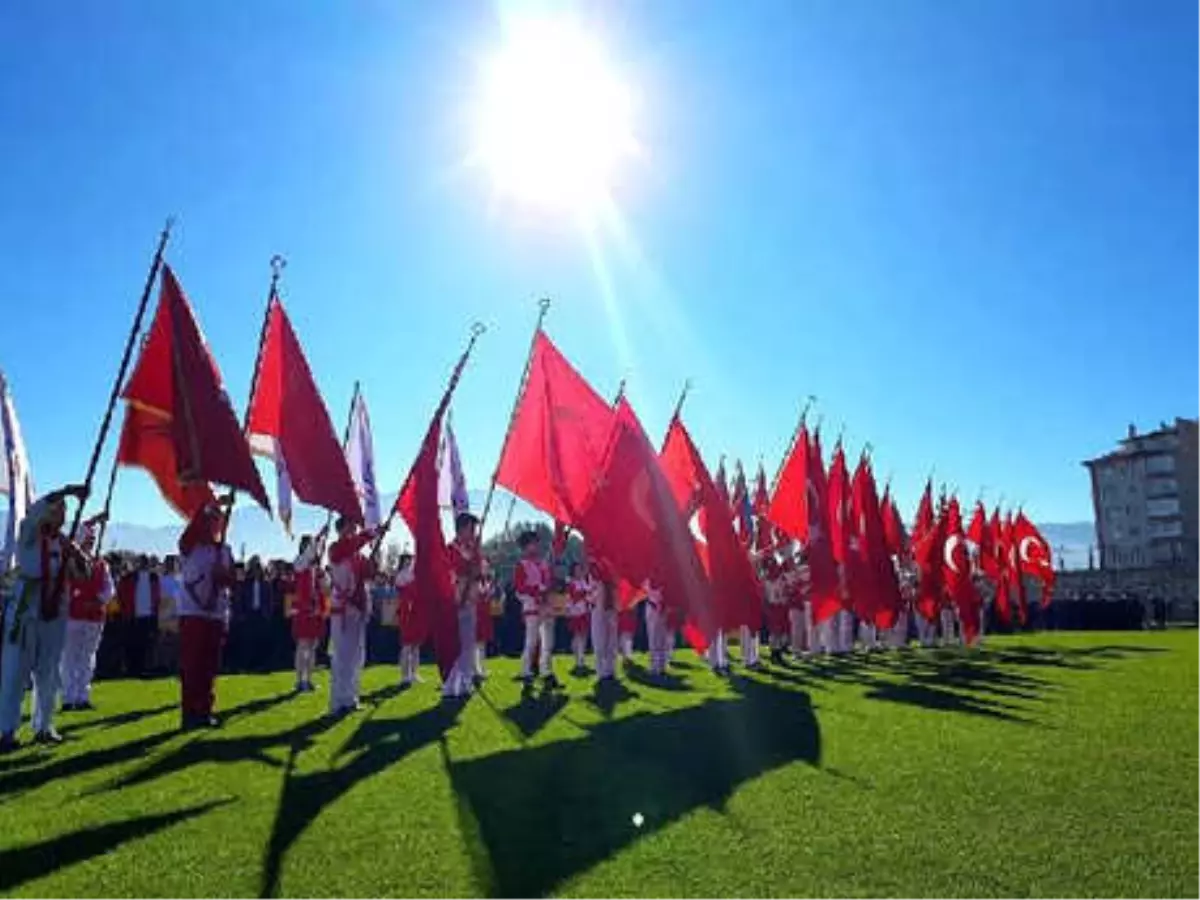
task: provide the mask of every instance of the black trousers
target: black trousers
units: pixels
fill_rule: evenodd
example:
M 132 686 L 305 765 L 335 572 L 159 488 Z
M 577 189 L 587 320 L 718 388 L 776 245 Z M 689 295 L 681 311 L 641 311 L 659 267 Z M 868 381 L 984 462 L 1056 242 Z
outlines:
M 126 671 L 127 677 L 142 677 L 146 672 L 146 666 L 157 630 L 157 620 L 153 617 L 139 617 L 130 622 L 126 635 L 125 649 Z

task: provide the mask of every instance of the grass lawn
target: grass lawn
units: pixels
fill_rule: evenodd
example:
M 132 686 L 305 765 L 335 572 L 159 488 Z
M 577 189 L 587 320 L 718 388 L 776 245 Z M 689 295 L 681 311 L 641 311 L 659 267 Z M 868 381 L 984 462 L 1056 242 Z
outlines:
M 370 668 L 364 678 L 366 710 L 334 724 L 324 717 L 326 695 L 291 696 L 291 674 L 221 678 L 218 696 L 226 727 L 210 734 L 177 733 L 176 681 L 102 682 L 95 692 L 99 711 L 60 717 L 66 743 L 52 750 L 26 748 L 0 761 L 0 894 L 39 896 L 418 896 L 538 895 L 805 896 L 1198 896 L 1197 633 L 1157 633 L 1052 634 L 992 639 L 980 652 L 918 651 L 807 664 L 718 680 L 685 650 L 670 682 L 652 685 L 636 667 L 615 692 L 597 697 L 592 680 L 567 678 L 563 694 L 522 698 L 513 660 L 492 661 L 492 679 L 464 708 L 441 706 L 433 682 L 400 694 L 392 668 Z

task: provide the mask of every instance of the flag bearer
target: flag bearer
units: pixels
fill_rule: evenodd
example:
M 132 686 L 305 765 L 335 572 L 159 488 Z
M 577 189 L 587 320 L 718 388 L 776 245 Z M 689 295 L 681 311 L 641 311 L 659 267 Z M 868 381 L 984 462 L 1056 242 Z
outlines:
M 715 632 L 706 652 L 706 658 L 713 672 L 719 675 L 728 674 L 728 646 L 725 629 L 719 627 Z
M 370 616 L 369 600 L 366 587 L 373 575 L 375 567 L 372 560 L 360 552 L 376 537 L 375 529 L 360 530 L 356 522 L 341 515 L 336 521 L 335 528 L 338 538 L 329 548 L 332 588 L 331 671 L 330 713 L 337 717 L 359 708 L 358 698 L 362 668 L 365 662 L 366 640 L 366 626 Z
M 807 658 L 812 648 L 811 606 L 809 600 L 808 572 L 807 565 L 797 564 L 793 559 L 787 561 L 790 566 L 788 577 L 790 645 L 793 656 Z
M 311 692 L 315 690 L 312 679 L 316 661 L 316 648 L 324 635 L 326 626 L 321 595 L 320 565 L 328 529 L 326 525 L 316 536 L 305 535 L 301 538 L 298 555 L 294 563 L 295 583 L 295 599 L 290 610 L 293 637 L 295 642 L 295 661 L 296 683 L 295 688 L 297 692 Z
M 414 585 L 415 573 L 414 558 L 410 553 L 401 554 L 395 582 L 397 590 L 397 619 L 401 644 L 399 662 L 402 688 L 423 681 L 418 672 L 421 646 L 429 639 L 429 627 L 424 610 L 418 602 Z
M 61 738 L 52 723 L 60 686 L 60 665 L 67 620 L 67 576 L 80 579 L 87 568 L 79 550 L 61 531 L 66 515 L 65 497 L 74 495 L 82 503 L 87 497 L 86 487 L 72 486 L 50 493 L 31 505 L 19 526 L 15 551 L 16 581 L 3 618 L 3 649 L 0 653 L 0 753 L 15 749 L 24 693 L 32 675 L 33 686 L 33 727 L 37 743 L 61 743 Z
M 766 604 L 766 619 L 772 663 L 781 664 L 788 635 L 789 588 L 782 569 L 772 556 L 766 556 L 763 563 L 763 579 Z
M 674 638 L 669 626 L 669 611 L 666 607 L 661 590 L 648 581 L 644 582 L 646 610 L 646 623 L 650 665 L 649 670 L 651 675 L 661 675 L 665 674 L 670 655 L 670 643 Z
M 488 678 L 485 663 L 489 643 L 494 639 L 494 623 L 493 606 L 497 596 L 497 585 L 488 560 L 484 557 L 481 562 L 482 575 L 477 593 L 476 608 L 474 682 L 479 685 Z M 502 613 L 502 594 L 500 609 Z
M 593 650 L 595 655 L 597 676 L 601 682 L 614 680 L 618 638 L 618 614 L 615 608 L 614 588 L 600 566 L 594 564 L 588 568 L 585 578 L 591 615 L 591 631 Z
M 638 621 L 636 607 L 635 605 L 619 610 L 617 619 L 618 637 L 618 654 L 625 663 L 632 661 L 634 640 L 636 634 Z
M 533 678 L 533 663 L 540 646 L 539 669 L 548 686 L 555 687 L 557 683 L 552 668 L 552 657 L 554 645 L 555 621 L 548 597 L 551 581 L 550 567 L 542 557 L 537 532 L 528 529 L 519 536 L 518 543 L 522 555 L 518 561 L 515 573 L 515 592 L 521 604 L 525 627 L 525 637 L 520 678 L 529 683 Z
M 103 632 L 106 606 L 115 594 L 114 586 L 109 567 L 101 555 L 91 555 L 95 551 L 97 518 L 83 525 L 80 536 L 80 548 L 85 556 L 86 570 L 82 578 L 73 580 L 69 586 L 70 599 L 64 648 L 62 657 L 63 711 L 91 709 L 90 693 L 97 653 Z
M 210 502 L 198 511 L 180 537 L 179 548 L 182 559 L 181 576 L 183 592 L 178 609 L 180 637 L 180 669 L 182 725 L 184 729 L 215 727 L 219 724 L 213 713 L 215 701 L 214 688 L 229 618 L 229 591 L 234 579 L 234 563 L 230 548 L 221 539 L 225 518 L 221 505 L 231 505 L 232 497 L 226 496 L 221 504 Z
M 473 690 L 476 665 L 476 611 L 485 576 L 484 568 L 485 562 L 479 546 L 478 533 L 478 518 L 465 510 L 455 516 L 456 537 L 448 547 L 454 581 L 454 593 L 457 615 L 459 646 L 459 654 L 454 666 L 443 684 L 443 697 L 449 699 L 461 699 L 469 696 Z
M 592 591 L 591 581 L 584 564 L 580 562 L 572 564 L 568 589 L 569 600 L 567 609 L 568 623 L 575 662 L 573 675 L 581 675 L 587 672 L 585 659 L 586 655 L 588 635 L 591 623 L 591 614 L 590 603 Z

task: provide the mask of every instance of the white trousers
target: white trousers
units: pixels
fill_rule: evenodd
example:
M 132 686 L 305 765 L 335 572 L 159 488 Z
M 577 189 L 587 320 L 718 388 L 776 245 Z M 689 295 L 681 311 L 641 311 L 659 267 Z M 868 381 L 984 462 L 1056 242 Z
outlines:
M 0 673 L 0 734 L 14 735 L 20 723 L 23 697 L 31 675 L 33 680 L 32 723 L 35 732 L 42 732 L 51 727 L 61 683 L 61 659 L 66 630 L 66 617 L 61 615 L 49 621 L 41 621 L 37 602 L 30 602 L 23 617 L 15 643 L 9 639 L 16 615 L 17 601 L 11 599 L 6 606 L 1 639 L 4 643 Z
M 646 611 L 646 618 L 647 638 L 649 647 L 650 665 L 650 674 L 661 674 L 665 673 L 670 654 L 670 641 L 674 634 L 667 628 L 666 619 L 666 610 L 661 607 L 657 607 L 647 602 Z
M 596 671 L 599 678 L 614 678 L 617 647 L 617 614 L 615 610 L 606 610 L 596 606 L 591 612 L 591 633 L 593 650 L 596 662 Z
M 618 648 L 620 657 L 627 661 L 632 658 L 633 652 L 634 634 L 626 632 L 618 635 Z
M 581 670 L 586 666 L 587 634 L 586 633 L 572 633 L 571 644 L 575 662 L 575 668 Z
M 898 614 L 896 623 L 889 633 L 888 640 L 888 644 L 893 648 L 901 648 L 907 645 L 908 625 L 908 612 L 902 609 Z
M 852 614 L 843 608 L 836 614 L 836 653 L 843 654 L 850 652 L 853 646 L 853 632 L 854 620 Z
M 809 611 L 806 603 L 803 608 L 792 607 L 789 611 L 790 637 L 791 649 L 794 654 L 807 654 L 811 648 L 811 641 L 809 615 Z
M 956 619 L 954 610 L 944 606 L 941 610 L 940 621 L 941 619 L 942 645 L 945 646 L 955 645 L 959 643 L 956 628 Z
M 528 678 L 531 674 L 535 655 L 538 657 L 539 671 L 543 678 L 553 675 L 552 664 L 555 633 L 555 617 L 544 617 L 528 615 L 525 619 L 525 642 L 522 657 L 521 675 Z
M 330 710 L 335 711 L 355 705 L 358 699 L 362 668 L 365 662 L 365 645 L 366 619 L 362 612 L 352 607 L 348 607 L 342 614 L 333 616 L 331 620 L 331 671 Z
M 420 656 L 420 645 L 401 645 L 399 663 L 402 686 L 422 682 L 418 672 Z
M 297 685 L 311 685 L 316 658 L 316 640 L 306 639 L 308 640 L 297 640 L 294 659 Z
M 475 677 L 482 678 L 486 678 L 487 674 L 485 665 L 485 661 L 487 656 L 487 647 L 486 642 L 476 641 L 475 654 L 474 673 Z
M 755 666 L 759 664 L 759 634 L 757 630 L 753 630 L 746 626 L 742 626 L 740 632 L 741 651 L 743 666 Z
M 828 655 L 834 651 L 834 627 L 836 620 L 836 616 L 812 626 L 814 651 Z
M 104 625 L 104 621 L 67 620 L 61 666 L 61 676 L 63 688 L 62 703 L 76 705 L 89 702 L 91 686 L 95 668 L 97 652 L 101 641 Z
M 916 628 L 918 639 L 922 647 L 928 648 L 933 646 L 936 632 L 935 624 L 919 613 L 915 613 Z
M 476 608 L 473 602 L 459 605 L 457 616 L 459 643 L 459 654 L 449 675 L 443 683 L 442 696 L 459 698 L 469 696 L 472 692 L 476 661 Z
M 861 621 L 859 624 L 859 639 L 862 643 L 864 648 L 869 651 L 878 649 L 877 636 L 877 627 L 873 622 Z
M 718 630 L 715 634 L 706 652 L 706 657 L 712 669 L 717 670 L 722 670 L 728 667 L 728 648 L 727 639 L 724 631 Z

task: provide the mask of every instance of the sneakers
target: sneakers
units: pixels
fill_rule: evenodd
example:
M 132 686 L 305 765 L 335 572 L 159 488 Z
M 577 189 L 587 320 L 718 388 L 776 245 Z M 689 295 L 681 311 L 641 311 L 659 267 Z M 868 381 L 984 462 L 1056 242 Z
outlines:
M 548 689 L 555 690 L 561 687 L 560 683 L 557 679 L 554 674 L 548 674 L 544 680 L 544 684 Z

